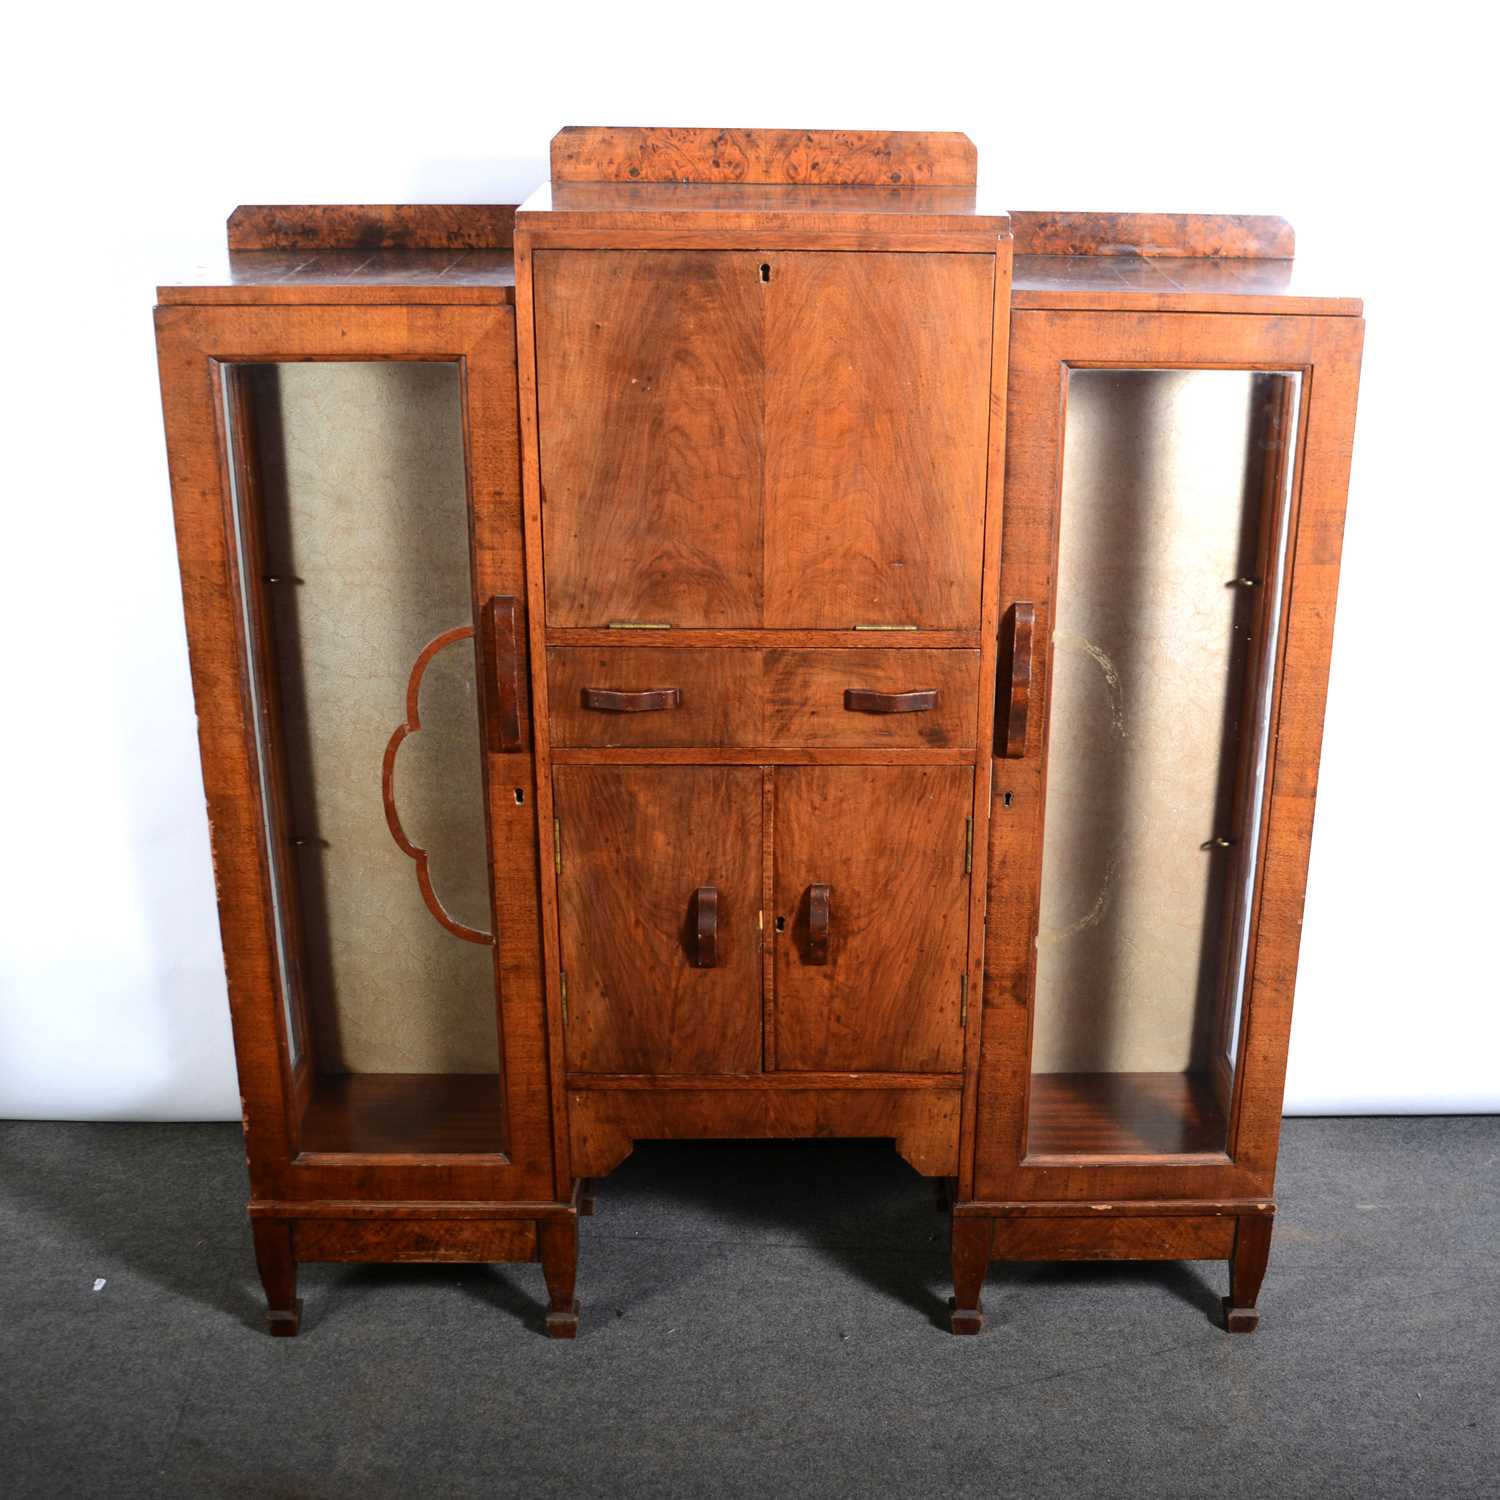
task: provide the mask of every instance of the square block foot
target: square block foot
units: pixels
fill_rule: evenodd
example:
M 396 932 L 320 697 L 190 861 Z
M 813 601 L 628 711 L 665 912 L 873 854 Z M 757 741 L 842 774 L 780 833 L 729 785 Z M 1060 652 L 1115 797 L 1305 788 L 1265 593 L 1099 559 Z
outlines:
M 1221 1299 L 1225 1328 L 1232 1333 L 1252 1333 L 1257 1329 L 1259 1321 L 1259 1311 L 1253 1308 L 1237 1308 L 1232 1305 L 1230 1298 Z
M 298 1335 L 303 1307 L 303 1301 L 299 1297 L 290 1310 L 282 1309 L 269 1309 L 265 1314 L 268 1330 L 273 1337 L 292 1337 Z
M 575 1300 L 571 1305 L 570 1309 L 558 1311 L 548 1311 L 545 1317 L 546 1334 L 553 1339 L 576 1339 L 579 1320 L 579 1303 Z
M 959 1309 L 954 1298 L 949 1298 L 951 1332 L 956 1335 L 976 1335 L 981 1332 L 983 1325 L 983 1315 L 979 1309 Z

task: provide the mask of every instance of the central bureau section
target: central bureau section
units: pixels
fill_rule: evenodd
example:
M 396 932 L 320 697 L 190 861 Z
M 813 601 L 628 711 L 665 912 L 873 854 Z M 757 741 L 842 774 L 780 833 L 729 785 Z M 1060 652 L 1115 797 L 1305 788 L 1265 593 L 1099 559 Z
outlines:
M 985 515 L 996 263 L 993 253 L 760 249 L 537 249 L 532 257 L 549 745 L 555 830 L 555 940 L 576 1173 L 606 1171 L 639 1135 L 921 1135 L 904 1152 L 929 1170 L 952 1170 L 971 968 L 975 791 L 979 779 Z

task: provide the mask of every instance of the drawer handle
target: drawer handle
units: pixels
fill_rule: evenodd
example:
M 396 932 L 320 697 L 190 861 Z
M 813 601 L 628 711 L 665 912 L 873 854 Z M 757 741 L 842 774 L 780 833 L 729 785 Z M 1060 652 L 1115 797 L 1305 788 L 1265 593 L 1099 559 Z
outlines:
M 693 966 L 699 968 L 712 968 L 717 966 L 718 893 L 715 886 L 702 886 L 694 892 L 692 922 L 694 941 L 692 960 Z
M 938 699 L 938 689 L 893 692 L 851 688 L 844 691 L 844 706 L 846 711 L 880 714 L 911 713 L 930 710 L 936 707 Z
M 830 922 L 830 886 L 826 884 L 813 884 L 808 887 L 808 914 L 806 962 L 811 965 L 827 965 L 828 953 Z
M 681 690 L 676 687 L 635 691 L 623 691 L 601 688 L 583 688 L 582 701 L 585 708 L 607 712 L 628 713 L 659 711 L 677 708 L 681 703 Z

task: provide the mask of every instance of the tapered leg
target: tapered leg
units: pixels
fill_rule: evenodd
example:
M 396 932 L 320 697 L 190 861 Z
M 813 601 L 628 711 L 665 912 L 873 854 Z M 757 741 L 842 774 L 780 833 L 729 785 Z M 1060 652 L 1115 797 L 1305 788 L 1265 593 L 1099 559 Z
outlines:
M 1231 1295 L 1222 1301 L 1227 1331 L 1237 1333 L 1251 1333 L 1258 1327 L 1259 1314 L 1255 1306 L 1268 1261 L 1274 1217 L 1269 1214 L 1237 1217 L 1230 1267 Z
M 550 1337 L 572 1339 L 577 1333 L 579 1307 L 574 1295 L 576 1278 L 578 1250 L 577 1218 L 571 1215 L 561 1218 L 538 1221 L 540 1256 L 549 1296 L 549 1310 L 546 1316 L 546 1331 Z
M 955 1294 L 951 1301 L 950 1327 L 953 1334 L 978 1334 L 983 1326 L 981 1295 L 993 1245 L 994 1222 L 991 1218 L 955 1216 L 952 1221 L 952 1271 Z
M 292 1227 L 289 1221 L 258 1218 L 251 1220 L 257 1266 L 267 1299 L 268 1308 L 266 1317 L 269 1330 L 273 1336 L 295 1336 L 299 1330 L 303 1302 L 297 1296 L 297 1263 L 293 1254 Z

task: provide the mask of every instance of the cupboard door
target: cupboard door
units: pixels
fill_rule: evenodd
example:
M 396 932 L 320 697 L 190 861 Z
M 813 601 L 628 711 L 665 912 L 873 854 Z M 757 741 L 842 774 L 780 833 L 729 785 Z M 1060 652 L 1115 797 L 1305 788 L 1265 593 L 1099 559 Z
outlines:
M 1354 319 L 1023 312 L 1013 318 L 1001 596 L 1017 670 L 996 768 L 987 964 L 991 992 L 981 1064 L 974 1190 L 985 1198 L 1268 1193 L 1275 1152 L 1350 434 L 1361 325 Z
M 765 625 L 770 628 L 842 628 L 870 624 L 931 628 L 973 628 L 979 623 L 995 259 L 973 254 L 769 252 L 766 309 L 765 439 Z
M 1226 1148 L 1234 1047 L 1229 1038 L 1242 984 L 1245 937 L 1269 725 L 1268 664 L 1279 630 L 1285 530 L 1301 376 L 1295 371 L 1078 369 L 1070 372 L 1056 551 L 1040 912 L 1036 958 L 1029 1156 L 1215 1153 Z
M 535 256 L 537 373 L 548 624 L 558 627 L 601 626 L 623 621 L 690 627 L 755 627 L 761 620 L 762 442 L 761 436 L 763 284 L 749 252 L 539 251 Z
M 966 962 L 969 875 L 965 873 L 967 827 L 974 776 L 971 767 L 796 766 L 775 771 L 775 1065 L 779 1070 L 955 1072 L 962 1066 L 962 984 Z
M 571 1071 L 592 1073 L 717 1074 L 754 1072 L 761 1067 L 761 953 L 762 773 L 757 767 L 565 767 L 553 772 L 561 859 L 558 880 L 561 957 L 567 988 L 567 1055 Z
M 427 308 L 418 320 L 395 308 L 159 308 L 157 325 L 173 491 L 235 1040 L 255 1196 L 268 1199 L 408 1198 L 434 1158 L 452 1201 L 538 1201 L 556 1193 L 546 1076 L 532 759 L 523 748 L 530 706 L 525 672 L 504 665 L 525 627 L 513 602 L 522 594 L 520 477 L 512 440 L 516 393 L 513 316 L 507 308 Z

